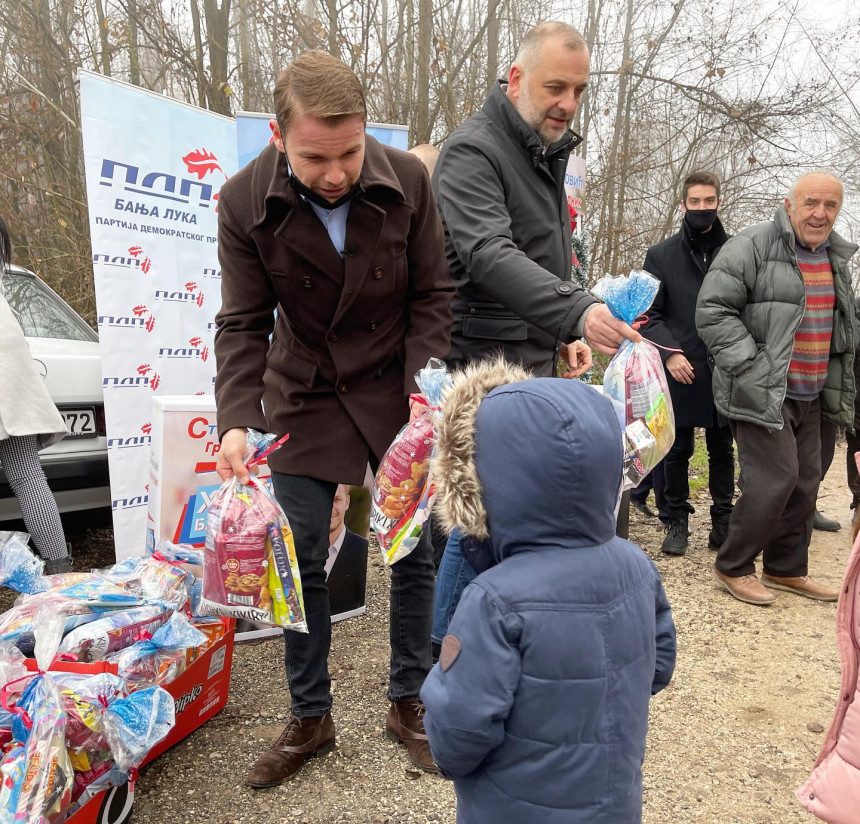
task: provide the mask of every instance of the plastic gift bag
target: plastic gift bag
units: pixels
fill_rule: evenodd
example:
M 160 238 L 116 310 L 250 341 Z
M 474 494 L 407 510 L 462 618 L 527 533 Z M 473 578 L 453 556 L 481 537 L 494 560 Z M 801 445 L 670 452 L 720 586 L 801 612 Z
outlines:
M 269 489 L 252 475 L 248 485 L 241 485 L 235 477 L 225 482 L 213 496 L 208 511 L 205 547 L 202 596 L 197 611 L 202 615 L 219 615 L 267 623 L 307 633 L 300 577 L 291 528 L 285 514 Z M 248 432 L 250 450 L 247 462 L 249 467 L 258 462 L 274 448 L 265 439 L 261 445 L 259 433 Z
M 86 601 L 65 596 L 56 591 L 49 591 L 31 596 L 21 596 L 15 605 L 0 616 L 0 641 L 9 641 L 15 644 L 24 655 L 32 656 L 34 651 L 37 617 L 41 608 L 46 607 L 64 618 L 64 632 L 68 632 L 81 625 L 99 619 L 101 614 Z
M 152 748 L 166 737 L 175 724 L 175 707 L 173 697 L 161 687 L 150 687 L 133 693 L 126 698 L 116 700 L 106 711 L 103 723 L 106 736 L 117 767 L 125 771 L 138 766 Z
M 43 824 L 61 824 L 65 821 L 71 802 L 73 771 L 65 743 L 66 714 L 62 706 L 59 693 L 51 677 L 45 674 L 40 681 L 40 694 L 31 711 L 32 727 L 24 748 L 23 775 L 17 796 L 13 821 Z
M 182 609 L 187 601 L 193 577 L 190 571 L 173 563 L 153 557 L 129 558 L 99 573 L 106 579 L 136 595 L 149 605 L 158 605 L 171 610 Z
M 3 805 L 0 822 L 26 822 L 30 824 L 61 824 L 66 819 L 71 801 L 73 770 L 65 743 L 66 715 L 57 685 L 46 671 L 55 658 L 65 621 L 63 617 L 43 607 L 38 616 L 35 643 L 36 658 L 40 673 L 31 679 L 13 708 L 14 717 L 12 729 L 14 738 L 23 745 L 21 760 L 3 765 L 4 779 Z M 8 684 L 3 687 L 2 701 L 8 708 Z
M 180 675 L 187 666 L 189 650 L 208 643 L 208 637 L 192 625 L 184 614 L 176 612 L 163 626 L 156 630 L 148 640 L 142 640 L 123 650 L 108 657 L 108 661 L 117 664 L 119 677 L 125 681 L 129 692 L 147 687 L 168 683 Z
M 623 490 L 637 486 L 666 455 L 674 442 L 675 436 L 674 416 L 663 364 L 657 348 L 648 341 L 634 343 L 625 339 L 604 372 L 604 394 L 613 401 L 621 424 L 624 442 L 624 467 Z M 629 324 L 648 310 L 659 288 L 659 281 L 645 271 L 632 271 L 629 276 L 604 276 L 595 285 L 592 293 L 604 300 L 613 315 Z
M 371 522 L 387 564 L 392 564 L 409 554 L 416 547 L 431 512 L 436 490 L 430 471 L 430 460 L 436 443 L 435 424 L 443 393 L 451 381 L 443 362 L 433 357 L 414 377 L 423 395 L 412 398 L 427 403 L 424 412 L 401 429 L 384 456 L 377 471 L 372 496 Z
M 146 605 L 132 609 L 112 612 L 97 620 L 77 628 L 64 637 L 60 646 L 61 652 L 75 655 L 81 662 L 90 662 L 104 659 L 108 654 L 130 646 L 139 638 L 142 632 L 152 633 L 168 620 L 170 612 L 162 606 Z
M 155 548 L 151 553 L 154 558 L 176 564 L 190 564 L 194 566 L 203 566 L 203 550 L 190 545 L 182 544 L 176 544 L 167 540 L 162 540 L 157 543 Z
M 31 594 L 43 591 L 48 587 L 44 574 L 45 563 L 32 552 L 28 546 L 29 534 L 18 532 L 0 532 L 0 585 L 7 586 L 21 593 Z
M 104 761 L 111 761 L 108 743 L 104 733 L 103 722 L 104 709 L 120 698 L 125 697 L 127 692 L 124 683 L 118 676 L 108 673 L 85 675 L 55 672 L 52 676 L 57 683 L 60 691 L 63 708 L 67 713 L 66 742 L 72 764 L 76 772 L 88 772 Z

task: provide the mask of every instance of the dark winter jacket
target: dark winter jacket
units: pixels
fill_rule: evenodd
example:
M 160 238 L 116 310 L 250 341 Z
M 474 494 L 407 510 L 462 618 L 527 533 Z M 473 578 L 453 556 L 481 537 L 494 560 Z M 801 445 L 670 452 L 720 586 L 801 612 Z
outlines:
M 596 300 L 571 281 L 571 226 L 563 179 L 571 149 L 580 141 L 571 131 L 545 150 L 533 129 L 527 125 L 507 97 L 501 85 L 495 85 L 481 111 L 455 130 L 444 145 L 432 180 L 445 231 L 446 252 L 451 275 L 458 292 L 453 305 L 451 360 L 466 360 L 502 352 L 508 360 L 521 362 L 539 375 L 553 375 L 557 342 L 569 342 L 584 310 Z
M 699 294 L 696 313 L 696 327 L 715 362 L 713 381 L 714 400 L 719 411 L 730 419 L 747 421 L 776 431 L 783 427 L 782 408 L 786 392 L 787 376 L 795 335 L 805 312 L 805 286 L 795 253 L 795 235 L 785 208 L 780 205 L 773 221 L 753 226 L 727 241 L 708 272 Z M 855 304 L 847 263 L 858 247 L 833 231 L 828 249 L 836 296 L 827 379 L 820 396 L 822 415 L 849 429 L 853 426 L 855 392 L 853 365 L 855 346 Z
M 615 537 L 615 507 L 621 482 L 622 450 L 617 418 L 610 402 L 582 382 L 538 378 L 494 388 L 481 403 L 480 395 L 505 379 L 475 370 L 455 383 L 446 403 L 434 470 L 440 483 L 439 499 L 444 518 L 478 539 L 488 539 L 497 563 L 466 588 L 443 644 L 441 660 L 430 673 L 420 694 L 426 705 L 425 726 L 434 758 L 446 775 L 455 779 L 459 824 L 636 824 L 641 821 L 643 763 L 650 695 L 667 685 L 675 663 L 675 630 L 657 568 L 637 546 Z
M 661 281 L 660 289 L 652 305 L 647 312 L 649 319 L 641 331 L 646 338 L 664 348 L 658 349 L 664 363 L 674 353 L 666 349 L 680 349 L 694 369 L 693 383 L 688 385 L 676 381 L 667 370 L 666 375 L 672 402 L 676 425 L 680 427 L 714 427 L 728 424 L 726 420 L 717 414 L 713 399 L 711 363 L 707 350 L 696 329 L 695 314 L 697 297 L 709 265 L 728 237 L 718 217 L 711 230 L 715 235 L 716 246 L 709 251 L 705 259 L 691 246 L 689 227 L 684 220 L 679 232 L 648 249 L 643 268 Z

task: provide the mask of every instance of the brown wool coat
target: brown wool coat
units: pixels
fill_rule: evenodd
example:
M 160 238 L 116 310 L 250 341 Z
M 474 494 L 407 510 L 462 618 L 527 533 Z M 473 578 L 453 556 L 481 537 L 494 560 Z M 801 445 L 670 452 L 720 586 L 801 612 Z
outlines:
M 215 352 L 218 366 L 215 391 L 220 435 L 236 426 L 290 434 L 290 441 L 269 459 L 273 470 L 336 482 L 362 484 L 369 455 L 381 457 L 408 416 L 407 396 L 416 389 L 412 375 L 432 356 L 446 357 L 450 344 L 452 286 L 445 257 L 442 229 L 425 168 L 415 156 L 383 146 L 369 136 L 360 180 L 365 193 L 351 201 L 344 247 L 349 251 L 341 258 L 313 209 L 290 188 L 284 155 L 272 145 L 222 187 L 219 200 L 219 253 L 222 275 L 222 306 L 216 318 Z

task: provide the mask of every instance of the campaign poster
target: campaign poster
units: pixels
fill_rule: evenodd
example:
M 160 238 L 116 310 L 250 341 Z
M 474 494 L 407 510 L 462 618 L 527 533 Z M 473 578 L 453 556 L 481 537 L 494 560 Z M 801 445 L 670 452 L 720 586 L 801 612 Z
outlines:
M 571 217 L 575 227 L 574 231 L 582 233 L 582 218 L 585 212 L 584 206 L 585 196 L 586 164 L 584 157 L 571 155 L 568 162 L 564 182 Z
M 220 304 L 220 270 L 217 258 L 217 209 L 220 186 L 237 171 L 236 128 L 234 120 L 83 70 L 79 71 L 84 155 L 102 367 L 116 554 L 118 559 L 142 554 L 145 550 L 153 396 L 161 394 L 212 394 L 215 374 L 213 350 L 214 318 Z

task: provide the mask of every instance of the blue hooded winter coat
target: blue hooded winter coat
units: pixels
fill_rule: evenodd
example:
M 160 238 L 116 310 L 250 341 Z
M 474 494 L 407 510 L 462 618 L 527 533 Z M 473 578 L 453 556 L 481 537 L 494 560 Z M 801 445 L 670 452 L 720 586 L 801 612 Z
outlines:
M 668 685 L 675 663 L 675 628 L 656 566 L 639 547 L 615 536 L 615 508 L 621 483 L 622 449 L 619 424 L 609 401 L 582 382 L 547 378 L 500 385 L 480 400 L 488 387 L 504 382 L 498 376 L 487 378 L 477 363 L 465 377 L 457 380 L 446 405 L 437 461 L 442 515 L 479 539 L 488 538 L 497 563 L 467 587 L 450 626 L 439 664 L 430 673 L 420 694 L 426 706 L 425 726 L 434 758 L 444 773 L 455 780 L 459 824 L 628 824 L 641 823 L 642 793 L 641 767 L 644 759 L 650 695 Z

